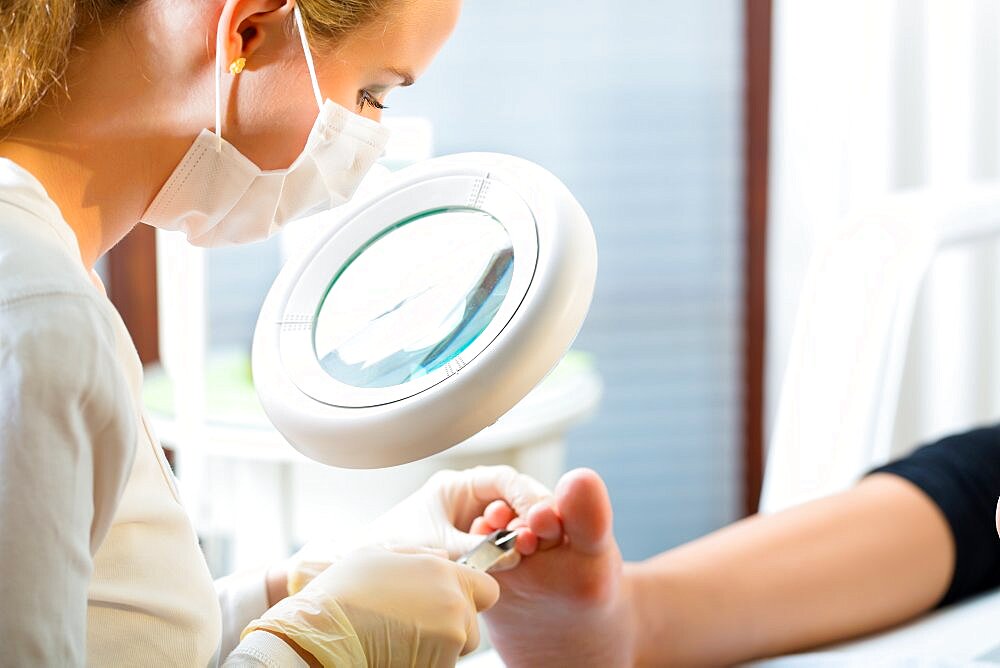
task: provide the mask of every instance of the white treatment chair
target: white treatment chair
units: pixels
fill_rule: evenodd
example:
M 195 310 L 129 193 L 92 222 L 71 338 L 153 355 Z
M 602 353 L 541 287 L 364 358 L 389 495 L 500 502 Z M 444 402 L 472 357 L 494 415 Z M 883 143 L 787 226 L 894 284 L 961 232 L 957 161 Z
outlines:
M 987 186 L 959 191 L 924 191 L 891 197 L 878 206 L 852 217 L 837 235 L 820 245 L 807 270 L 767 461 L 760 511 L 773 512 L 849 488 L 867 470 L 887 461 L 891 454 L 894 424 L 913 316 L 924 278 L 939 250 L 1000 239 L 1000 186 Z M 937 611 L 913 623 L 885 633 L 808 654 L 755 663 L 758 668 L 796 668 L 808 666 L 989 665 L 1000 663 L 1000 652 L 995 633 L 995 621 L 1000 612 L 1000 593 L 991 593 L 951 608 Z
M 1000 238 L 1000 185 L 945 191 L 922 191 L 890 197 L 878 205 L 850 218 L 837 234 L 820 245 L 807 270 L 768 454 L 760 511 L 773 512 L 849 488 L 866 470 L 888 461 L 910 330 L 921 285 L 935 255 L 946 248 Z

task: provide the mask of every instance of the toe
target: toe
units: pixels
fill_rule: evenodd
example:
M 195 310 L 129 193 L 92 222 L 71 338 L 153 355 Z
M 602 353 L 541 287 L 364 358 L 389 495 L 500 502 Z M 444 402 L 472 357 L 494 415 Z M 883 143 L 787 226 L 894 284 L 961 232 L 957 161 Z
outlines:
M 483 517 L 494 527 L 504 527 L 515 518 L 515 513 L 505 501 L 501 500 L 496 500 L 489 504 L 483 512 Z
M 516 550 L 522 555 L 526 556 L 534 554 L 538 548 L 538 538 L 531 530 L 520 530 L 517 537 Z
M 487 535 L 495 530 L 485 518 L 481 517 L 477 517 L 471 525 L 469 533 L 480 535 Z
M 539 550 L 546 550 L 561 544 L 563 540 L 563 528 L 562 523 L 553 506 L 548 503 L 540 503 L 533 507 L 528 513 L 528 525 L 531 530 L 539 539 Z
M 556 501 L 558 513 L 562 519 L 562 525 L 572 547 L 585 553 L 596 554 L 605 550 L 613 543 L 612 526 L 612 511 L 610 499 L 605 485 L 597 473 L 589 469 L 576 469 L 564 475 L 560 480 L 556 489 Z

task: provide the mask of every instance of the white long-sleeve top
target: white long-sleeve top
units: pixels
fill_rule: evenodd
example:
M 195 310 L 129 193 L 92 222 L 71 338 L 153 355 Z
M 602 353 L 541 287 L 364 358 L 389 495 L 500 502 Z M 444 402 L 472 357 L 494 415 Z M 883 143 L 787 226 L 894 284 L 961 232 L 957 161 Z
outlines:
M 141 403 L 142 368 L 130 336 L 95 275 L 83 266 L 75 235 L 39 182 L 16 164 L 0 158 L 0 602 L 0 666 L 212 666 L 236 644 L 242 627 L 265 610 L 267 602 L 263 572 L 240 576 L 213 583 L 163 453 L 146 420 Z M 225 663 L 236 666 L 305 665 L 290 648 L 274 636 L 259 632 L 251 634 Z

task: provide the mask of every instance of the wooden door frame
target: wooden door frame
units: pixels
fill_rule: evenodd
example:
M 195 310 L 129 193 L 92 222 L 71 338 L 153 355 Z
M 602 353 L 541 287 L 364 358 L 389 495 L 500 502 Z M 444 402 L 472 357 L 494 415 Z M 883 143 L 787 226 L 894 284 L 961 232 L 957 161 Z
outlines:
M 747 515 L 757 511 L 763 479 L 764 447 L 765 375 L 767 292 L 766 276 L 769 149 L 773 0 L 744 0 L 745 40 L 745 106 L 744 117 L 745 147 L 744 196 L 745 200 L 744 353 L 744 442 L 743 455 L 744 510 Z
M 131 335 L 143 364 L 155 363 L 159 358 L 156 244 L 155 229 L 140 223 L 107 254 L 108 288 L 109 297 L 118 310 Z

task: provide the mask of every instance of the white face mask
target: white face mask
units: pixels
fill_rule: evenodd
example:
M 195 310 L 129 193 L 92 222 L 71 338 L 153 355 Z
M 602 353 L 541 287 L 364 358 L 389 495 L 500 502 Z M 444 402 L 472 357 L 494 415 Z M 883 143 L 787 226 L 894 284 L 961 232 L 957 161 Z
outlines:
M 203 130 L 143 215 L 141 221 L 157 228 L 184 231 L 190 243 L 200 246 L 222 246 L 264 240 L 291 220 L 345 203 L 385 148 L 390 132 L 381 124 L 351 112 L 328 99 L 323 102 L 300 12 L 296 4 L 294 12 L 319 112 L 302 154 L 287 169 L 264 171 L 221 137 L 222 30 L 220 25 L 216 61 L 216 131 Z

